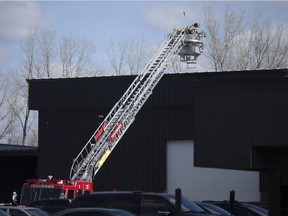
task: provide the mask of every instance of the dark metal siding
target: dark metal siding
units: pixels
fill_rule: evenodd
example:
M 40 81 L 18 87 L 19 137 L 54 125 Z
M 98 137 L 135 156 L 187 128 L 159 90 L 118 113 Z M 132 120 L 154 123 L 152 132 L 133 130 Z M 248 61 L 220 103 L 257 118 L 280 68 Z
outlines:
M 104 107 L 109 107 L 115 104 L 116 102 L 125 91 L 133 80 L 134 77 L 124 76 L 122 77 L 104 77 L 78 78 L 57 79 L 29 80 L 29 105 L 30 109 L 35 110 L 52 109 L 50 110 L 61 109 L 81 109 L 94 108 L 99 106 Z
M 274 80 L 262 82 L 257 85 L 253 85 L 253 137 L 253 141 L 252 145 L 256 147 L 267 147 L 271 146 L 278 147 L 288 146 L 288 135 L 287 131 L 288 119 L 288 80 L 286 79 L 284 80 Z
M 111 108 L 121 97 L 135 78 L 135 76 L 124 76 L 122 77 L 105 77 L 77 78 L 57 79 L 29 80 L 29 108 L 33 110 L 47 110 L 80 109 L 92 109 L 100 107 L 105 108 Z M 169 106 L 190 105 L 193 103 L 189 99 L 192 93 L 191 88 L 193 77 L 186 74 L 172 75 L 164 76 L 163 78 L 155 88 L 153 95 L 147 101 L 146 106 Z M 182 92 L 179 91 L 179 83 L 181 83 L 181 88 Z
M 38 177 L 36 172 L 37 168 L 37 156 L 29 153 L 25 156 L 21 156 L 20 152 L 17 153 L 12 154 L 14 155 L 8 154 L 5 155 L 1 154 L 0 161 L 1 180 L 0 189 L 0 203 L 10 203 L 11 201 L 13 191 L 16 191 L 19 195 L 21 192 L 21 187 L 25 180 L 24 179 Z
M 188 107 L 181 107 L 179 108 L 146 108 L 140 111 L 136 119 L 98 173 L 94 181 L 96 190 L 110 190 L 115 188 L 120 189 L 133 190 L 138 189 L 150 191 L 164 191 L 166 188 L 166 140 L 175 140 L 192 139 L 192 130 L 191 126 L 192 118 L 192 109 Z M 42 111 L 40 117 L 40 124 L 41 132 L 39 135 L 39 141 L 41 144 L 39 155 L 39 168 L 39 176 L 44 177 L 49 174 L 53 174 L 55 178 L 68 178 L 72 159 L 77 155 L 94 131 L 99 121 L 97 110 L 91 111 Z
M 96 190 L 124 189 L 131 190 L 162 191 L 166 190 L 166 141 L 171 140 L 194 140 L 196 165 L 202 166 L 250 169 L 251 146 L 255 144 L 251 136 L 255 128 L 252 123 L 253 91 L 255 82 L 287 80 L 282 76 L 286 75 L 286 70 L 273 70 L 268 71 L 178 74 L 168 74 L 164 76 L 149 99 L 136 117 L 135 121 L 131 126 L 97 175 L 94 181 Z M 125 76 L 123 77 L 103 77 L 47 80 L 29 80 L 29 104 L 31 109 L 40 110 L 39 115 L 39 177 L 45 177 L 52 173 L 55 178 L 68 178 L 72 160 L 79 152 L 97 127 L 100 120 L 99 115 L 105 115 L 122 95 L 133 80 L 135 76 Z
M 39 114 L 39 164 L 40 169 L 39 172 L 40 177 L 47 177 L 47 175 L 52 175 L 56 178 L 68 178 L 72 161 L 77 155 L 86 143 L 95 130 L 97 129 L 99 121 L 98 115 L 101 112 L 97 110 L 87 110 L 83 111 L 75 110 L 67 110 L 65 111 L 60 110 L 56 111 L 41 111 Z
M 193 88 L 194 100 L 194 120 L 195 162 L 196 166 L 260 170 L 271 168 L 288 168 L 288 162 L 287 157 L 288 145 L 287 125 L 288 117 L 287 111 L 288 105 L 288 80 L 286 77 L 286 70 L 276 70 L 272 71 L 254 71 L 250 73 L 244 72 L 242 77 L 239 72 L 228 74 L 222 73 L 221 75 L 208 77 L 207 74 L 198 77 Z M 267 147 L 274 148 L 269 150 Z
M 230 168 L 244 169 L 250 167 L 250 154 L 252 129 L 251 120 L 251 85 L 242 85 L 233 80 L 228 83 L 219 85 L 196 86 L 194 90 L 195 103 L 194 104 L 195 112 L 194 125 L 194 131 L 195 135 L 194 139 L 195 145 L 195 166 Z
M 167 140 L 177 140 L 192 139 L 192 130 L 189 125 L 192 120 L 192 110 L 182 109 L 178 110 L 160 109 L 149 109 L 141 111 L 133 124 L 109 158 L 108 163 L 103 166 L 101 172 L 96 176 L 95 183 L 95 188 L 99 190 L 104 189 L 111 189 L 112 186 L 117 189 L 122 189 L 154 191 L 166 191 L 166 144 Z
M 162 191 L 166 190 L 166 140 L 177 140 L 192 139 L 192 93 L 191 84 L 193 77 L 179 75 L 182 92 L 179 94 L 179 85 L 174 76 L 168 76 L 159 83 L 152 95 L 136 117 L 135 121 L 98 173 L 94 181 L 96 190 L 105 189 L 110 190 L 115 188 L 130 190 Z M 30 92 L 37 92 L 31 97 L 30 109 L 40 109 L 39 116 L 39 142 L 40 146 L 39 159 L 39 177 L 45 177 L 51 173 L 56 178 L 68 178 L 72 160 L 79 152 L 102 120 L 98 117 L 107 114 L 115 103 L 123 94 L 135 77 L 105 78 L 105 84 L 102 79 L 93 78 L 90 80 L 82 79 L 84 84 L 76 80 L 71 79 L 51 80 L 51 87 L 48 80 L 31 81 Z M 45 83 L 46 92 L 37 91 L 41 82 Z M 63 90 L 64 86 L 72 90 Z M 77 96 L 73 89 L 77 89 Z M 47 99 L 53 95 L 53 99 Z M 42 98 L 42 94 L 47 95 Z

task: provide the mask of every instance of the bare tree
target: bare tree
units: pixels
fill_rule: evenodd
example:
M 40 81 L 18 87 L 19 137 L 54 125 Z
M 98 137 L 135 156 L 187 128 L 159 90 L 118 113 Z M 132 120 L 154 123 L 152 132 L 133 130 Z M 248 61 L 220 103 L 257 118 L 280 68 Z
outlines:
M 207 36 L 209 40 L 208 42 L 208 46 L 206 46 L 206 54 L 211 61 L 209 67 L 213 68 L 217 71 L 221 71 L 226 70 L 229 68 L 234 57 L 232 51 L 236 48 L 237 44 L 235 44 L 235 40 L 244 29 L 244 25 L 243 12 L 237 14 L 228 9 L 226 11 L 224 15 L 224 20 L 222 26 L 219 20 L 217 20 L 212 10 L 208 7 L 209 8 L 205 8 L 205 22 L 206 26 Z
M 128 46 L 128 42 L 126 38 L 122 37 L 122 38 L 118 44 L 116 46 L 112 39 L 111 38 L 109 44 L 107 47 L 106 51 L 108 58 L 110 64 L 116 75 L 120 75 L 123 74 L 123 69 L 125 60 L 127 53 Z
M 52 69 L 53 62 L 56 56 L 55 51 L 55 33 L 50 31 L 41 31 L 37 28 L 35 28 L 30 30 L 28 37 L 23 41 L 22 46 L 22 56 L 23 74 L 25 74 L 25 78 L 50 78 L 53 72 Z
M 144 67 L 147 62 L 148 53 L 152 50 L 149 48 L 148 43 L 143 36 L 137 40 L 127 37 L 122 37 L 116 44 L 111 38 L 109 43 L 106 47 L 106 53 L 108 58 L 108 62 L 110 65 L 113 71 L 116 75 L 127 74 L 139 74 Z
M 72 34 L 69 36 L 63 36 L 62 40 L 60 41 L 59 48 L 60 52 L 59 53 L 62 71 L 62 76 L 64 77 L 68 77 L 79 76 L 84 74 L 89 70 L 89 66 L 92 59 L 93 54 L 96 52 L 96 48 L 95 44 L 91 41 L 88 40 L 84 37 L 80 37 L 74 36 Z
M 47 31 L 39 31 L 37 35 L 37 50 L 36 48 L 37 57 L 35 60 L 36 68 L 38 73 L 40 77 L 44 77 L 51 78 L 53 74 L 53 67 L 55 63 L 54 60 L 56 58 L 55 47 L 56 46 L 55 41 L 55 32 Z
M 273 25 L 268 21 L 264 24 L 260 25 L 259 22 L 255 24 L 259 24 L 255 28 L 254 35 L 253 40 L 254 38 L 254 43 L 252 44 L 251 61 L 251 69 L 270 68 L 274 68 L 287 67 L 288 53 L 288 41 L 283 34 L 285 30 L 285 26 L 282 24 L 277 25 Z
M 140 41 L 137 41 L 133 39 L 128 40 L 127 49 L 127 56 L 126 60 L 130 75 L 131 74 L 139 74 L 144 67 L 144 65 L 147 61 L 147 56 L 148 58 L 147 51 L 149 50 L 145 49 L 147 46 L 147 42 L 143 36 L 140 39 Z
M 274 26 L 268 21 L 263 23 L 259 14 L 252 17 L 245 16 L 244 11 L 237 12 L 237 13 L 228 8 L 226 10 L 222 21 L 216 17 L 211 8 L 207 7 L 204 12 L 205 16 L 205 20 L 208 42 L 208 46 L 206 46 L 205 53 L 209 60 L 208 68 L 217 71 L 254 69 L 287 67 L 288 52 L 287 41 L 283 34 L 285 30 L 285 25 Z
M 60 43 L 60 58 L 62 69 L 62 75 L 63 77 L 67 77 L 72 76 L 72 70 L 73 72 L 72 66 L 72 62 L 74 58 L 76 50 L 76 48 L 75 41 L 68 37 L 63 36 L 62 40 Z
M 95 46 L 92 42 L 87 40 L 83 37 L 77 37 L 73 36 L 64 38 L 60 44 L 58 45 L 63 49 L 57 49 L 57 45 L 55 42 L 56 33 L 49 31 L 42 31 L 36 28 L 31 30 L 29 36 L 22 42 L 22 68 L 8 75 L 14 80 L 10 82 L 10 89 L 6 91 L 3 85 L 1 90 L 3 94 L 2 101 L 0 101 L 0 110 L 1 108 L 1 103 L 5 104 L 6 110 L 0 118 L 4 118 L 6 122 L 4 126 L 4 119 L 2 122 L 2 133 L 0 129 L 0 139 L 5 137 L 8 143 L 12 143 L 26 145 L 37 145 L 37 114 L 29 110 L 28 103 L 28 87 L 26 79 L 43 78 L 49 78 L 57 76 L 59 65 L 63 65 L 62 75 L 66 77 L 78 76 L 91 69 L 89 64 L 95 51 Z M 57 62 L 61 55 L 61 63 Z M 5 96 L 8 91 L 9 97 Z M 60 54 L 56 52 L 60 50 Z
M 33 78 L 40 77 L 40 74 L 35 74 L 35 61 L 36 55 L 37 37 L 37 29 L 32 29 L 34 30 L 30 30 L 29 35 L 26 40 L 22 43 L 22 61 L 23 69 L 26 73 L 26 78 L 30 79 Z
M 0 126 L 1 124 L 0 131 L 0 140 L 4 140 L 8 143 L 10 143 L 10 137 L 11 133 L 13 133 L 16 120 L 17 116 L 17 112 L 15 104 L 16 102 L 16 97 L 15 99 L 16 94 L 14 94 L 10 91 L 12 90 L 10 84 L 9 80 L 9 76 L 2 74 L 0 77 L 0 96 L 1 94 L 0 101 Z
M 18 120 L 10 137 L 11 142 L 17 143 L 23 145 L 27 144 L 26 141 L 30 130 L 34 122 L 30 119 L 30 111 L 28 107 L 28 87 L 26 81 L 28 79 L 50 77 L 50 60 L 51 56 L 50 49 L 43 47 L 47 47 L 51 45 L 48 39 L 48 35 L 52 36 L 51 34 L 47 34 L 46 40 L 39 38 L 40 31 L 36 28 L 31 30 L 27 39 L 23 41 L 22 46 L 22 62 L 23 68 L 15 72 L 15 74 L 10 74 L 13 78 L 13 94 L 12 98 L 15 98 L 13 105 L 17 113 L 14 117 Z M 41 46 L 40 45 L 41 40 L 47 42 L 47 44 L 41 43 Z M 44 32 L 42 32 L 42 36 L 44 37 Z M 47 50 L 48 54 L 45 53 Z M 39 49 L 40 46 L 42 49 Z M 31 145 L 31 143 L 28 144 Z
M 17 77 L 13 75 L 14 79 L 14 86 L 13 95 L 15 99 L 13 101 L 13 106 L 16 111 L 15 116 L 17 119 L 13 133 L 11 135 L 10 139 L 15 143 L 17 143 L 23 145 L 27 144 L 26 141 L 28 135 L 31 128 L 31 125 L 34 123 L 30 121 L 30 111 L 27 104 L 28 104 L 28 93 L 27 89 L 28 89 L 25 79 L 21 79 L 21 77 Z M 28 144 L 31 145 L 31 143 Z

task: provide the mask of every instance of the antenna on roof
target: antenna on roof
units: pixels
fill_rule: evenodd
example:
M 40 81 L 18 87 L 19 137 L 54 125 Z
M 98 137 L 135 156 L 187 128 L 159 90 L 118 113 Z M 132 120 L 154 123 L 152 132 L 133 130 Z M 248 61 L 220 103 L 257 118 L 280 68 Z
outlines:
M 183 12 L 184 18 L 184 28 L 186 28 L 186 15 L 185 11 Z

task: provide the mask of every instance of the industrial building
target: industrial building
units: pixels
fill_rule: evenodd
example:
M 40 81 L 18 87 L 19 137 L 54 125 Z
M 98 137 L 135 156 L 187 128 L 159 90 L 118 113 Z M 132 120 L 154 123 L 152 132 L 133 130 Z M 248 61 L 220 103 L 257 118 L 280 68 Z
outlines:
M 235 190 L 237 199 L 250 199 L 249 191 L 242 191 L 244 185 L 261 200 L 269 201 L 271 215 L 287 215 L 288 183 L 288 135 L 287 131 L 288 113 L 288 71 L 281 69 L 273 70 L 241 71 L 171 74 L 165 74 L 144 106 L 137 115 L 135 120 L 93 180 L 95 190 L 132 190 L 172 192 L 174 188 L 180 187 L 185 195 L 193 199 L 206 199 L 200 195 L 218 193 L 221 188 L 223 193 L 216 194 L 221 200 L 231 190 Z M 39 148 L 14 152 L 1 150 L 0 173 L 7 172 L 7 179 L 4 179 L 6 188 L 14 190 L 19 189 L 25 178 L 37 177 L 42 178 L 52 175 L 56 178 L 68 179 L 71 164 L 106 115 L 126 90 L 136 76 L 119 76 L 26 80 L 29 84 L 29 109 L 39 111 Z M 231 182 L 230 186 L 216 189 L 208 186 L 212 182 L 215 187 L 222 181 Z M 201 181 L 200 174 L 205 181 L 199 186 L 209 188 L 205 191 L 195 187 Z M 10 182 L 13 176 L 16 182 Z M 14 169 L 13 174 L 8 171 Z M 192 180 L 198 179 L 198 183 Z

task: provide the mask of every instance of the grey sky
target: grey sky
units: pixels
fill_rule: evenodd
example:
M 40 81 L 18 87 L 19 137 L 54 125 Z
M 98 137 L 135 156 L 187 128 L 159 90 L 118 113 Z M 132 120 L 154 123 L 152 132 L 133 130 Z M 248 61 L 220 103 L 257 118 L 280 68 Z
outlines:
M 183 15 L 184 10 L 186 14 L 186 21 L 187 25 L 195 21 L 203 24 L 203 7 L 209 4 L 220 17 L 226 7 L 230 7 L 234 10 L 242 10 L 248 15 L 256 13 L 260 13 L 264 19 L 268 19 L 273 22 L 288 23 L 288 1 L 0 1 L 0 70 L 5 70 L 13 67 L 13 64 L 19 55 L 21 42 L 27 35 L 30 29 L 36 26 L 46 30 L 55 31 L 60 36 L 72 33 L 79 35 L 85 35 L 89 40 L 93 40 L 98 47 L 105 43 L 110 39 L 117 40 L 123 36 L 127 36 L 131 38 L 136 38 L 143 35 L 151 41 L 157 43 L 162 42 L 164 36 L 173 28 L 181 28 L 185 23 Z

